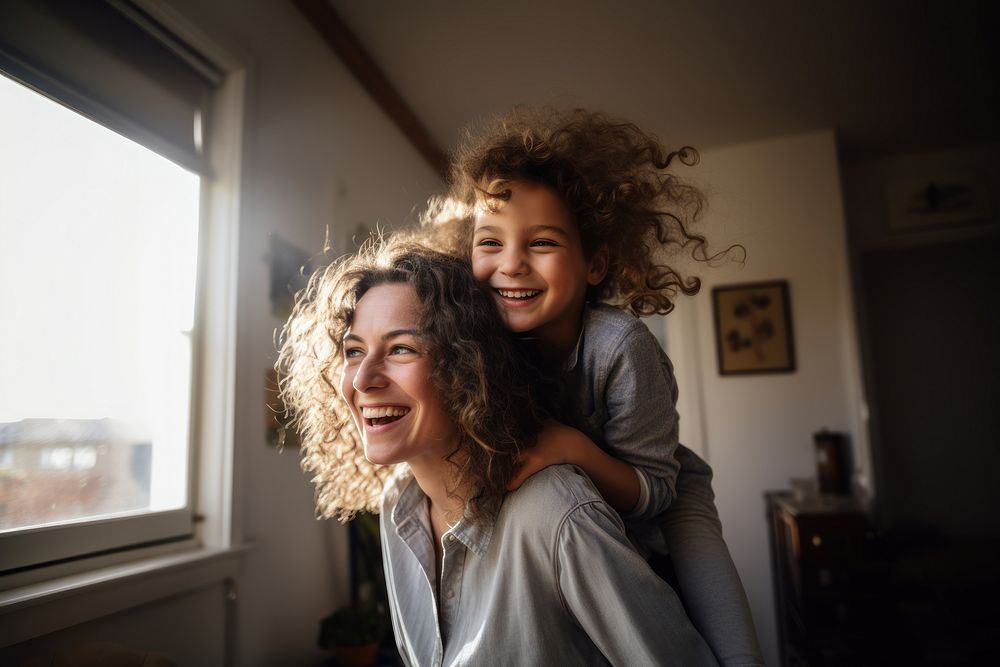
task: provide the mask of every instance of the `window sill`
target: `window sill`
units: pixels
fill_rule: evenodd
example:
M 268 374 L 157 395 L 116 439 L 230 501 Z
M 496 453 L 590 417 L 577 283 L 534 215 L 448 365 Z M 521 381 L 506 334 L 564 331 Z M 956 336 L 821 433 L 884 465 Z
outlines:
M 235 578 L 239 570 L 246 546 L 223 549 L 199 549 L 161 555 L 29 584 L 0 591 L 0 646 L 8 646 L 140 605 Z

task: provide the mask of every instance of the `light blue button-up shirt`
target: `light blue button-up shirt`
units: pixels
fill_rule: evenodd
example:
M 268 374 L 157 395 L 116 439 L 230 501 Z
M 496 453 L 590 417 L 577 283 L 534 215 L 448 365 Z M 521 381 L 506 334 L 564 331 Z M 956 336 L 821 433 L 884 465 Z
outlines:
M 434 546 L 426 496 L 408 473 L 388 488 L 383 498 L 381 533 L 390 606 L 398 649 L 407 664 L 434 667 L 458 665 L 717 665 L 708 646 L 692 626 L 673 590 L 653 573 L 628 540 L 620 517 L 604 502 L 588 478 L 573 466 L 552 466 L 530 477 L 517 491 L 508 494 L 495 520 L 472 523 L 465 518 L 443 535 L 440 590 L 435 584 Z

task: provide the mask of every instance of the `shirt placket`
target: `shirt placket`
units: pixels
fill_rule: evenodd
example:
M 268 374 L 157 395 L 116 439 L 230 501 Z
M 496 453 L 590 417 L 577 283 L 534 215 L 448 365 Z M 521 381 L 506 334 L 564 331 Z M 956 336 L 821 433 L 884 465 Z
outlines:
M 461 590 L 467 548 L 453 533 L 448 533 L 443 536 L 442 542 L 443 552 L 439 605 L 439 613 L 440 631 L 445 644 L 453 629 L 460 606 Z
M 398 533 L 403 543 L 410 551 L 419 565 L 424 575 L 424 583 L 430 591 L 432 603 L 436 606 L 438 602 L 435 587 L 435 555 L 433 545 L 433 537 L 429 525 L 410 516 L 397 526 Z M 442 665 L 444 650 L 443 635 L 440 620 L 438 618 L 435 642 L 432 648 L 431 664 L 437 667 Z

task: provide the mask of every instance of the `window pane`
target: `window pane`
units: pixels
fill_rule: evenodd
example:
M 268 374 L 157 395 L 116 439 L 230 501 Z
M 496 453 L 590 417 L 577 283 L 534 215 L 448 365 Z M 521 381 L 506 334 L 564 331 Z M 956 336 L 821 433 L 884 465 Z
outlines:
M 0 532 L 72 520 L 180 508 L 187 503 L 192 351 L 200 182 L 195 174 L 0 75 L 0 291 Z

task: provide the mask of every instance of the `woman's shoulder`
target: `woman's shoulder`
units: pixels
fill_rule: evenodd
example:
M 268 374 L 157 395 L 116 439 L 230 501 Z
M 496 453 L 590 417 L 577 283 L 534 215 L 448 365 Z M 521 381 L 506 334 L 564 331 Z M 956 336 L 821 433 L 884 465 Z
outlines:
M 521 487 L 507 496 L 504 505 L 506 511 L 531 519 L 537 518 L 539 523 L 555 525 L 563 518 L 581 506 L 596 502 L 604 503 L 603 499 L 587 475 L 574 465 L 553 465 L 545 468 L 528 478 Z
M 527 479 L 518 490 L 509 493 L 501 510 L 501 517 L 497 524 L 502 541 L 510 548 L 525 550 L 537 554 L 544 553 L 551 557 L 566 538 L 566 531 L 579 530 L 581 526 L 589 526 L 592 534 L 618 535 L 624 540 L 625 528 L 619 515 L 606 503 L 589 478 L 581 469 L 571 465 L 555 465 L 545 468 Z

